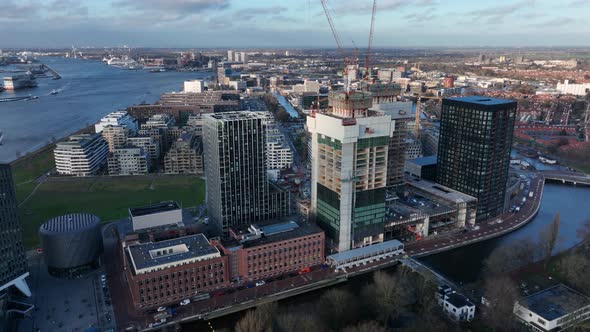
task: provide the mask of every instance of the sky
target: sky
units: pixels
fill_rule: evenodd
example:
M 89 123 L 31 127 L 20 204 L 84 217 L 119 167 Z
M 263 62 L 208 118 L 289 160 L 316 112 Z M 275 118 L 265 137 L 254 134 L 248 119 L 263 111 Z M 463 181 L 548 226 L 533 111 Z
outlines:
M 105 46 L 209 48 L 275 48 L 334 47 L 335 43 L 319 0 L 75 0 L 0 0 L 0 47 L 101 47 Z M 590 46 L 590 0 L 498 0 L 488 1 L 466 0 L 377 0 L 374 40 L 375 47 L 391 48 L 418 47 L 465 47 Z M 327 0 L 336 28 L 345 47 L 352 46 L 353 42 L 359 47 L 367 45 L 373 0 Z

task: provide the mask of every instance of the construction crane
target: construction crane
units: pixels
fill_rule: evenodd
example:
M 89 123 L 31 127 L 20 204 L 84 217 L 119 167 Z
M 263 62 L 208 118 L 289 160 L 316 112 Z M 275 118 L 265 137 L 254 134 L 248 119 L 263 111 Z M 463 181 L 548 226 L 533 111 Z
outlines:
M 373 0 L 372 14 L 370 28 L 368 43 L 368 46 L 365 55 L 365 80 L 369 80 L 371 76 L 370 71 L 370 66 L 371 54 L 372 46 L 374 31 L 374 25 L 375 21 L 377 4 L 377 0 Z
M 338 52 L 344 59 L 345 66 L 343 74 L 344 78 L 344 89 L 347 96 L 350 92 L 350 84 L 348 74 L 348 66 L 353 63 L 349 58 L 345 56 L 340 37 L 335 27 L 335 25 L 328 9 L 326 0 L 320 0 L 326 17 L 328 21 L 332 33 L 336 43 Z

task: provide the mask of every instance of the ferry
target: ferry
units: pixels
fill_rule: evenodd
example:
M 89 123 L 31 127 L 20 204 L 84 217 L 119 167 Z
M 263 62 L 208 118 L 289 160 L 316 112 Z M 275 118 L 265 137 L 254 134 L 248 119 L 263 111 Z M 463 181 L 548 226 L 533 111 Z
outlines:
M 15 90 L 23 88 L 28 88 L 37 86 L 37 83 L 35 79 L 32 75 L 17 75 L 13 76 L 8 76 L 3 78 L 4 84 L 4 90 Z

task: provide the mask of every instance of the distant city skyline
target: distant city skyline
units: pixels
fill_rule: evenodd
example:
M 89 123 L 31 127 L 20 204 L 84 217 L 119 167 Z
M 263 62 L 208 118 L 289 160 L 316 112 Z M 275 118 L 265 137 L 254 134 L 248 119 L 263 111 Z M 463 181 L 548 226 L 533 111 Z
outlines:
M 125 45 L 132 47 L 192 47 L 196 48 L 225 47 L 335 47 L 334 41 L 318 0 L 255 1 L 219 0 L 117 0 L 105 1 L 83 0 L 4 0 L 0 5 L 0 22 L 10 33 L 4 35 L 0 47 L 65 47 L 73 45 L 80 47 L 95 47 Z M 447 47 L 522 46 L 588 46 L 585 17 L 590 13 L 590 0 L 567 0 L 563 3 L 545 0 L 500 0 L 490 3 L 461 0 L 379 0 L 374 43 L 378 47 L 424 47 L 443 46 Z M 362 49 L 366 44 L 370 21 L 371 0 L 330 0 L 329 4 L 337 28 L 345 46 L 352 46 L 352 40 Z

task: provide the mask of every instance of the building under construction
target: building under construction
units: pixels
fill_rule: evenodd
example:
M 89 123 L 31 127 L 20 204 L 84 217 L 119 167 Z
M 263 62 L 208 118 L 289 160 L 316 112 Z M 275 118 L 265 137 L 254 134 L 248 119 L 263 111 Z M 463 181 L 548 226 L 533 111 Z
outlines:
M 397 101 L 397 97 L 401 95 L 401 85 L 392 83 L 386 83 L 388 84 L 380 83 L 375 83 L 373 84 L 362 84 L 361 88 L 363 91 L 367 91 L 371 93 L 373 98 L 373 104 L 391 103 Z

